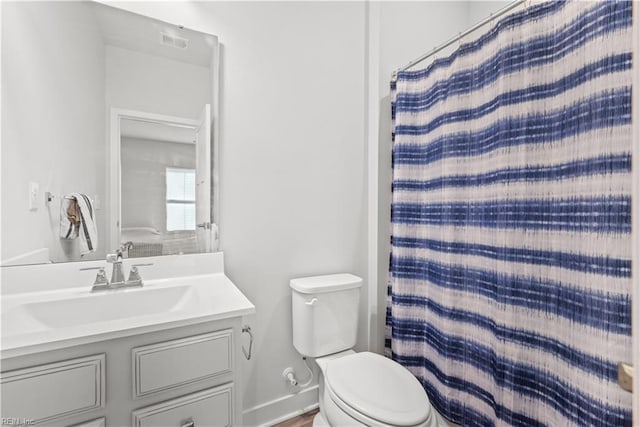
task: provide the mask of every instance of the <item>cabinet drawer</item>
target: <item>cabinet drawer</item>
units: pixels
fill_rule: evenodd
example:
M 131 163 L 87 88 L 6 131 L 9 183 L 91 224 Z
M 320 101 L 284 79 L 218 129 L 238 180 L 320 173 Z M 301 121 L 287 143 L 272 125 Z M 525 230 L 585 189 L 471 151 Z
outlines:
M 132 427 L 178 427 L 185 426 L 199 427 L 228 426 L 232 425 L 233 403 L 233 382 L 225 385 L 195 393 L 137 410 L 132 413 Z
M 104 407 L 105 401 L 105 354 L 91 356 L 0 373 L 1 400 L 3 417 L 19 418 L 32 420 L 35 424 L 59 419 L 68 416 L 74 415 Z
M 132 352 L 133 372 L 133 398 L 138 398 L 169 389 L 200 381 L 231 372 L 233 368 L 233 358 L 232 329 L 210 333 L 134 348 Z
M 95 419 L 71 426 L 69 427 L 105 427 L 106 425 L 106 417 L 102 417 L 100 418 Z

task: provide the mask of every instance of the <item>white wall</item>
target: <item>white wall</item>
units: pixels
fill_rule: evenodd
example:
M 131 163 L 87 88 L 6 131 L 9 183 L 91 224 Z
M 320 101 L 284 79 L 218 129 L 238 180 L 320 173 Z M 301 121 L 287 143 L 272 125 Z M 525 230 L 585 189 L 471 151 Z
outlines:
M 290 393 L 280 374 L 288 366 L 294 366 L 302 379 L 305 375 L 299 357 L 292 347 L 289 279 L 296 277 L 347 271 L 362 276 L 366 274 L 365 195 L 365 162 L 363 98 L 364 92 L 363 71 L 364 5 L 344 3 L 275 3 L 209 4 L 225 24 L 219 33 L 223 48 L 221 190 L 221 247 L 225 252 L 228 274 L 257 306 L 257 314 L 252 324 L 256 334 L 255 361 L 249 365 L 245 408 L 251 408 Z M 360 322 L 366 326 L 366 301 L 363 297 Z M 366 348 L 366 335 L 360 334 L 360 348 Z
M 104 194 L 103 176 L 104 172 L 104 51 L 100 34 L 87 4 L 38 2 L 2 2 L 2 203 L 2 260 L 45 247 L 51 248 L 51 259 L 66 260 L 77 255 L 77 241 L 60 242 L 59 235 L 60 195 L 73 192 L 81 192 L 89 195 Z M 28 184 L 32 181 L 40 184 L 37 211 L 28 211 Z M 96 212 L 100 236 L 104 236 L 104 209 Z M 49 191 L 58 196 L 48 208 L 44 203 L 44 191 Z M 98 258 L 104 258 L 104 240 L 99 243 Z
M 477 24 L 498 11 L 513 2 L 510 0 L 494 0 L 490 1 L 478 0 L 473 1 L 468 1 L 468 11 L 467 18 L 470 26 Z
M 366 272 L 366 217 L 364 119 L 364 4 L 334 2 L 213 2 L 204 3 L 118 3 L 120 7 L 217 35 L 222 45 L 221 74 L 221 166 L 220 170 L 221 248 L 225 253 L 226 272 L 257 307 L 256 317 L 249 320 L 256 336 L 253 359 L 245 364 L 245 424 L 249 425 L 283 415 L 286 411 L 299 410 L 315 400 L 313 393 L 304 395 L 304 399 L 286 398 L 292 391 L 282 379 L 281 372 L 288 366 L 294 367 L 302 380 L 306 375 L 299 357 L 292 347 L 291 317 L 289 280 L 294 277 L 347 271 L 364 277 Z M 362 325 L 366 320 L 366 292 L 361 311 Z M 361 334 L 360 348 L 366 347 L 366 334 Z

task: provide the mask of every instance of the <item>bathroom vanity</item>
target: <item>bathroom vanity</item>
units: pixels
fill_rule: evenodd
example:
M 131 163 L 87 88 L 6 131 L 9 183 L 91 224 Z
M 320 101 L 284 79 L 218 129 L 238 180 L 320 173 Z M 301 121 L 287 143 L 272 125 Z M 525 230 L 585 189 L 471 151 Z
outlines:
M 3 422 L 55 426 L 178 426 L 183 427 L 241 425 L 242 396 L 240 386 L 242 316 L 254 313 L 254 307 L 224 274 L 222 253 L 170 257 L 145 258 L 155 266 L 148 268 L 143 288 L 90 293 L 91 284 L 62 288 L 57 284 L 34 283 L 31 277 L 46 277 L 34 270 L 50 268 L 55 282 L 77 270 L 77 263 L 43 266 L 3 268 L 1 401 Z

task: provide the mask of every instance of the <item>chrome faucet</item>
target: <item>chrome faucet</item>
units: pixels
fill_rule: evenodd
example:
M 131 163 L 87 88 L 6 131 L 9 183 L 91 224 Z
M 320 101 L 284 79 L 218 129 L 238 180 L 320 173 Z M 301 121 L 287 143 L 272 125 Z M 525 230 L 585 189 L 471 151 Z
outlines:
M 122 248 L 118 248 L 113 254 L 107 254 L 106 261 L 113 264 L 111 279 L 109 287 L 116 287 L 124 285 L 125 281 L 123 270 L 122 261 Z
M 143 287 L 143 282 L 138 270 L 138 266 L 149 266 L 154 264 L 152 263 L 136 264 L 132 265 L 128 280 L 125 281 L 123 270 L 122 257 L 124 247 L 121 247 L 112 254 L 107 254 L 106 261 L 113 264 L 112 270 L 111 281 L 107 281 L 105 269 L 104 267 L 98 267 L 84 268 L 80 270 L 98 270 L 98 272 L 91 291 L 94 292 L 98 291 L 134 287 Z

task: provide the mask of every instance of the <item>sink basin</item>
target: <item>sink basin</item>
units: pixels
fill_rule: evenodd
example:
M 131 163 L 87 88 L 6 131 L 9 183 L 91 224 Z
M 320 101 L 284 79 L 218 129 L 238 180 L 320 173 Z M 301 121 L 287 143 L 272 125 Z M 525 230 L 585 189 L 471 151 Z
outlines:
M 207 273 L 146 280 L 144 287 L 103 291 L 91 293 L 88 286 L 79 287 L 73 286 L 53 290 L 37 289 L 25 292 L 16 292 L 0 295 L 0 360 L 112 339 L 192 325 L 207 322 L 240 317 L 255 312 L 255 307 L 251 303 L 224 273 Z M 173 271 L 181 265 L 176 263 L 171 264 Z M 23 277 L 22 283 L 29 283 L 29 277 Z
M 166 288 L 150 289 L 105 291 L 80 297 L 49 301 L 29 303 L 23 305 L 24 312 L 36 320 L 49 327 L 58 328 L 84 324 L 110 321 L 163 313 L 168 313 L 178 310 L 188 302 L 194 294 L 190 286 L 176 286 Z

